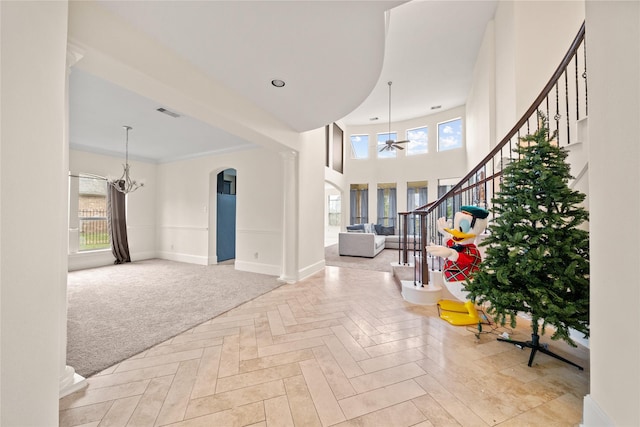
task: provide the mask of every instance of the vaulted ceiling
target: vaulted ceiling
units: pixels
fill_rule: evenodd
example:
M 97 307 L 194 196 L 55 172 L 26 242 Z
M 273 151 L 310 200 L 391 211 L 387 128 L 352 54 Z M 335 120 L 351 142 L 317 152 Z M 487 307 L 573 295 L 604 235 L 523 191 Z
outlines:
M 442 106 L 440 111 L 465 104 L 471 82 L 474 64 L 487 23 L 493 18 L 497 1 L 331 1 L 153 1 L 98 1 L 101 7 L 145 33 L 201 70 L 297 131 L 311 130 L 340 119 L 347 125 L 368 124 L 373 117 L 386 124 L 388 117 L 388 81 L 393 81 L 392 121 L 430 115 L 432 106 Z M 123 142 L 114 148 L 114 128 L 124 142 L 123 126 L 134 119 L 146 132 L 131 131 L 131 157 L 161 162 L 251 145 L 224 131 L 189 117 L 181 117 L 178 122 L 156 111 L 157 103 L 78 69 L 71 74 L 70 101 L 70 136 L 72 148 L 119 155 L 125 150 Z M 271 84 L 272 79 L 283 79 L 285 86 L 278 89 Z M 181 144 L 173 143 L 179 137 Z

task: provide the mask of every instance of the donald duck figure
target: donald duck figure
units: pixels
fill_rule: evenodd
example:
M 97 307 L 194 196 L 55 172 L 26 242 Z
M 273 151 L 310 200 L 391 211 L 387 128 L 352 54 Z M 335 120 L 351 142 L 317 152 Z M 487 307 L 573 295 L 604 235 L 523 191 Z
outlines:
M 487 226 L 488 210 L 473 206 L 462 206 L 460 211 L 454 215 L 453 227 L 443 218 L 438 218 L 438 230 L 443 236 L 443 242 L 447 246 L 431 245 L 426 248 L 429 253 L 446 259 L 443 270 L 444 278 L 446 282 L 463 282 L 470 278 L 473 272 L 477 271 L 481 262 L 481 255 L 475 243 L 477 237 Z
M 467 293 L 463 289 L 467 279 L 472 279 L 473 273 L 477 271 L 482 260 L 480 252 L 476 245 L 476 238 L 487 228 L 487 219 L 489 212 L 482 208 L 474 206 L 462 206 L 459 212 L 454 215 L 453 226 L 444 218 L 438 219 L 438 230 L 443 236 L 443 241 L 446 246 L 430 245 L 426 247 L 427 252 L 432 255 L 441 257 L 445 259 L 443 270 L 443 279 L 449 291 L 458 299 L 467 302 L 463 303 L 452 301 L 441 300 L 438 305 L 441 310 L 440 316 L 452 324 L 463 325 L 477 324 L 479 319 L 477 312 L 472 302 L 467 300 Z

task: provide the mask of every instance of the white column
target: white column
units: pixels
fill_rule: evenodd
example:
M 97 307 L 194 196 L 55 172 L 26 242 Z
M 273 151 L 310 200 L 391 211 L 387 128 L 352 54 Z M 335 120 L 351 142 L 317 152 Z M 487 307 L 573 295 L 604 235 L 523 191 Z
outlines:
M 288 283 L 295 283 L 298 279 L 298 156 L 296 151 L 287 151 L 281 153 L 283 161 L 283 233 L 283 261 L 282 274 L 279 280 Z
M 2 55 L 0 66 L 0 83 L 2 95 L 0 99 L 0 227 L 1 231 L 0 250 L 0 426 L 57 426 L 59 417 L 59 381 L 61 326 L 61 311 L 60 298 L 64 268 L 61 264 L 61 237 L 64 231 L 62 225 L 66 210 L 66 200 L 62 200 L 64 132 L 65 77 L 69 7 L 66 1 L 44 2 L 0 2 L 0 36 Z
M 60 374 L 59 385 L 60 397 L 63 397 L 86 386 L 87 382 L 83 377 L 76 373 L 73 367 L 66 365 L 67 351 L 67 283 L 69 240 L 69 180 L 68 176 L 69 170 L 69 76 L 71 72 L 71 67 L 83 56 L 80 49 L 72 45 L 68 45 L 65 90 L 65 115 L 63 136 L 61 182 L 62 200 L 67 201 L 65 210 L 66 214 L 61 216 L 60 230 L 61 234 L 60 243 L 61 268 L 60 287 L 60 341 L 59 346 Z

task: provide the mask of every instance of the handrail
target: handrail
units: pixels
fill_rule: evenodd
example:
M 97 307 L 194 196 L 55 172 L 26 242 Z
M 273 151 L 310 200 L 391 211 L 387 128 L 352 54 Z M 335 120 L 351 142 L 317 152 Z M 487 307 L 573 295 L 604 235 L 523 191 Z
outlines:
M 513 161 L 510 152 L 506 158 L 503 151 L 507 145 L 512 143 L 514 137 L 525 131 L 529 134 L 529 122 L 541 107 L 542 103 L 546 101 L 546 110 L 549 111 L 550 96 L 555 87 L 555 110 L 556 132 L 560 134 L 560 119 L 565 113 L 566 123 L 566 139 L 569 144 L 571 137 L 570 129 L 571 125 L 580 120 L 580 102 L 584 102 L 584 112 L 587 113 L 586 50 L 584 46 L 585 30 L 585 23 L 583 22 L 577 34 L 563 58 L 544 87 L 526 111 L 506 135 L 484 158 L 450 189 L 435 201 L 416 208 L 412 211 L 399 213 L 399 224 L 406 224 L 410 217 L 420 220 L 420 235 L 422 249 L 429 240 L 427 235 L 431 233 L 431 241 L 439 238 L 435 231 L 436 227 L 435 211 L 442 209 L 447 214 L 451 214 L 455 205 L 463 203 L 463 199 L 469 200 L 473 196 L 476 201 L 487 204 L 487 186 L 492 184 L 493 194 L 496 188 L 496 181 L 502 177 L 503 160 Z M 578 79 L 578 67 L 579 63 L 578 52 L 581 46 L 584 53 L 583 66 L 585 70 L 582 76 L 584 80 L 584 100 L 579 99 L 580 85 Z M 575 59 L 575 88 L 569 86 L 567 73 L 570 65 Z M 422 261 L 422 278 L 415 276 L 415 282 L 428 283 L 428 275 L 427 262 Z M 401 244 L 399 258 L 401 262 L 407 263 L 408 257 L 407 245 Z M 575 105 L 570 107 L 570 93 L 575 91 Z M 560 98 L 560 87 L 563 83 L 564 99 Z M 483 199 L 479 200 L 474 193 L 481 191 Z M 401 236 L 401 241 L 408 242 L 408 235 Z M 561 111 L 560 106 L 566 107 L 566 111 Z M 560 81 L 564 73 L 564 82 Z M 496 171 L 496 159 L 499 166 Z M 472 204 L 467 201 L 463 204 Z M 549 120 L 551 115 L 547 114 Z
M 559 65 L 551 77 L 538 96 L 533 102 L 520 119 L 507 134 L 485 158 L 484 158 L 454 186 L 437 200 L 422 207 L 415 209 L 414 211 L 427 209 L 428 214 L 435 209 L 445 200 L 454 194 L 456 190 L 459 190 L 465 182 L 474 177 L 477 172 L 500 152 L 537 110 L 542 101 L 547 97 L 572 60 L 578 48 L 584 39 L 585 33 L 585 23 L 583 22 L 576 37 Z M 430 204 L 431 208 L 427 208 Z

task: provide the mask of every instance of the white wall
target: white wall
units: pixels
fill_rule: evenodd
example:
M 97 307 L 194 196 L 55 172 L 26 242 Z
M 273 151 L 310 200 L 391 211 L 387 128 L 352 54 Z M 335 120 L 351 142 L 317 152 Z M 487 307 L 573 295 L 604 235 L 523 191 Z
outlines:
M 58 401 L 61 358 L 60 346 L 63 339 L 61 313 L 66 309 L 60 297 L 66 288 L 66 271 L 63 267 L 62 247 L 66 248 L 62 226 L 66 215 L 66 182 L 65 99 L 67 2 L 0 2 L 0 36 L 2 57 L 0 66 L 1 86 L 0 229 L 2 238 L 0 244 L 0 426 L 56 426 L 58 422 Z
M 157 191 L 156 168 L 155 164 L 130 160 L 130 170 L 133 178 L 144 182 L 144 186 L 127 196 L 127 229 L 130 252 L 133 261 L 156 257 L 156 195 Z M 69 156 L 69 167 L 72 175 L 83 173 L 93 174 L 104 177 L 119 177 L 122 173 L 123 158 L 109 156 L 70 149 Z M 71 253 L 69 257 L 69 271 L 112 264 L 115 258 L 108 249 L 100 251 L 91 251 Z M 71 231 L 72 238 L 77 238 L 75 234 Z
M 467 100 L 465 112 L 466 116 L 466 126 L 467 170 L 471 170 L 484 158 L 497 143 L 495 132 L 495 52 L 495 25 L 492 20 L 487 26 L 474 68 L 472 84 Z
M 255 149 L 233 153 L 205 157 L 158 165 L 157 170 L 158 188 L 156 208 L 157 236 L 157 253 L 161 258 L 207 265 L 211 256 L 215 256 L 215 237 L 209 240 L 210 233 L 214 236 L 215 230 L 209 230 L 209 210 L 215 211 L 215 203 L 210 203 L 210 175 L 232 167 L 237 170 L 236 229 L 236 268 L 243 270 L 275 275 L 281 274 L 282 254 L 283 181 L 282 176 L 282 158 L 278 153 L 267 149 Z
M 640 250 L 637 244 L 640 240 L 640 188 L 640 143 L 640 3 L 623 1 L 587 1 L 586 6 L 586 36 L 588 52 L 589 94 L 589 151 L 591 288 L 590 305 L 591 334 L 590 343 L 591 352 L 590 395 L 585 398 L 584 426 L 616 425 L 621 426 L 640 426 L 640 343 L 638 339 L 640 322 L 640 263 Z
M 568 49 L 584 19 L 584 1 L 504 1 L 499 2 L 494 19 L 495 31 L 496 130 L 497 139 L 502 139 L 537 97 Z
M 324 179 L 334 187 L 336 191 L 340 193 L 342 206 L 341 219 L 341 223 L 343 226 L 348 223 L 348 206 L 349 191 L 348 180 L 344 173 L 340 173 L 336 171 L 331 167 L 324 167 Z M 345 172 L 347 169 L 346 161 L 351 155 L 350 138 L 345 131 L 344 134 L 344 150 L 343 165 Z M 338 121 L 337 123 L 343 131 L 347 128 L 342 122 Z M 329 149 L 332 150 L 333 135 L 330 134 L 330 138 Z
M 515 74 L 516 100 L 515 105 L 518 120 L 539 94 L 566 53 L 577 32 L 585 18 L 584 1 L 515 1 Z
M 465 132 L 465 110 L 463 106 L 415 119 L 392 123 L 390 132 L 397 132 L 398 140 L 405 139 L 407 129 L 428 126 L 428 154 L 411 156 L 406 156 L 405 151 L 396 150 L 397 158 L 377 159 L 377 133 L 388 133 L 388 123 L 382 123 L 377 125 L 349 126 L 345 131 L 346 158 L 345 163 L 345 186 L 343 190 L 343 211 L 346 215 L 345 226 L 349 221 L 349 184 L 369 184 L 369 222 L 375 222 L 377 217 L 377 183 L 396 183 L 398 212 L 405 212 L 407 204 L 406 198 L 407 182 L 427 180 L 429 188 L 428 201 L 435 201 L 437 197 L 437 188 L 439 179 L 462 178 L 468 171 L 466 157 L 466 144 L 463 140 L 463 148 L 441 152 L 437 152 L 437 123 L 457 118 L 462 118 L 463 136 Z M 369 159 L 352 159 L 350 153 L 350 136 L 357 134 L 369 134 Z
M 298 278 L 304 278 L 324 268 L 324 230 L 323 226 L 325 214 L 324 192 L 325 152 L 325 129 L 321 128 L 316 130 L 302 133 L 298 169 L 299 179 L 298 186 L 299 190 L 298 257 Z

